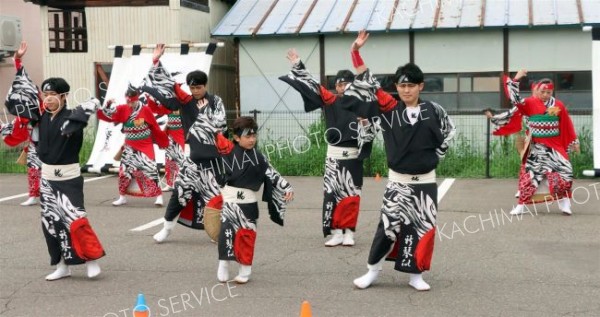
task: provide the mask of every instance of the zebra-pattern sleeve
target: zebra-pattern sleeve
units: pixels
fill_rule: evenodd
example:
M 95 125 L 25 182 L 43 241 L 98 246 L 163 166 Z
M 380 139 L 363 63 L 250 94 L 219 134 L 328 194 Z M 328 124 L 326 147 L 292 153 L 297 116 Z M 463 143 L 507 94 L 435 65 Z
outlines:
M 222 100 L 219 96 L 215 95 L 214 96 L 215 109 L 212 115 L 212 121 L 214 124 L 217 131 L 221 131 L 224 135 L 227 135 L 227 130 L 226 113 L 224 104 Z
M 376 78 L 374 77 L 368 68 L 366 71 L 356 76 L 353 82 L 344 93 L 345 96 L 350 96 L 355 97 L 362 101 L 367 102 L 371 102 L 376 100 L 375 92 L 380 88 L 380 84 Z
M 291 71 L 287 75 L 278 77 L 279 79 L 287 83 L 294 89 L 300 93 L 304 103 L 304 108 L 306 112 L 312 111 L 320 108 L 328 104 L 332 104 L 335 100 L 335 96 L 331 94 L 323 87 L 319 83 L 306 69 L 302 61 L 299 61 L 293 65 Z
M 267 202 L 268 206 L 269 214 L 271 220 L 279 225 L 283 226 L 284 222 L 286 206 L 285 195 L 290 192 L 294 192 L 290 183 L 284 178 L 281 175 L 269 162 L 265 175 L 265 181 L 263 193 L 263 201 Z M 266 155 L 263 159 L 267 160 Z
M 170 110 L 178 110 L 181 106 L 177 99 L 177 96 L 174 88 L 176 83 L 170 73 L 165 69 L 160 61 L 151 67 L 142 85 L 141 90 L 149 94 L 161 104 Z
M 309 73 L 302 61 L 299 61 L 293 65 L 291 70 L 291 74 L 298 80 L 310 89 L 316 93 L 320 92 L 320 85 L 318 81 Z
M 515 114 L 518 110 L 519 109 L 515 106 L 514 106 L 509 110 L 495 115 L 490 118 L 491 123 L 499 127 L 505 126 Z
M 523 104 L 524 101 L 522 97 L 520 96 L 519 83 L 518 81 L 513 81 L 510 77 L 506 76 L 504 76 L 505 89 L 505 93 L 513 105 L 518 105 Z
M 443 141 L 441 145 L 436 149 L 436 153 L 440 159 L 444 158 L 449 146 L 449 144 L 453 139 L 456 132 L 456 128 L 453 122 L 445 110 L 442 106 L 434 102 L 432 102 L 437 115 L 437 117 L 440 122 L 440 127 L 441 133 L 443 137 Z
M 38 121 L 40 117 L 40 101 L 37 87 L 29 77 L 24 67 L 18 68 L 18 70 L 6 97 L 5 104 L 8 110 L 12 115 Z
M 95 113 L 100 106 L 100 102 L 97 98 L 93 98 L 89 100 L 82 103 L 72 110 L 70 114 L 61 129 L 63 135 L 68 135 L 80 130 L 83 130 L 87 125 L 90 116 Z
M 15 119 L 11 122 L 9 122 L 5 124 L 0 124 L 0 136 L 4 137 L 12 134 L 14 130 L 14 122 L 17 120 Z

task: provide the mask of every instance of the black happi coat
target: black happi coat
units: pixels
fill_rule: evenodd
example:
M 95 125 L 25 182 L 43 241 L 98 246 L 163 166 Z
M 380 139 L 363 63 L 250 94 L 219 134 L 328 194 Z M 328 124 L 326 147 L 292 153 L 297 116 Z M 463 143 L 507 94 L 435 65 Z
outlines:
M 417 122 L 412 126 L 406 112 L 406 106 L 403 102 L 399 101 L 395 108 L 390 111 L 381 113 L 381 122 L 382 132 L 385 142 L 388 167 L 399 173 L 410 174 L 425 174 L 435 169 L 439 161 L 436 149 L 442 145 L 444 139 L 441 128 L 440 117 L 432 103 L 428 101 L 420 102 L 420 115 Z
M 269 211 L 270 219 L 279 225 L 283 225 L 283 216 L 285 209 L 285 202 L 283 198 L 287 190 L 291 190 L 291 185 L 271 166 L 264 155 L 257 149 L 246 150 L 236 143 L 231 152 L 223 157 L 224 174 L 226 184 L 233 187 L 244 188 L 254 191 L 258 191 L 264 183 L 262 200 L 267 202 Z M 258 206 L 255 205 L 247 216 L 252 219 L 258 219 Z
M 301 94 L 306 112 L 322 109 L 325 117 L 326 131 L 326 139 L 329 144 L 334 146 L 360 148 L 361 152 L 359 158 L 363 159 L 370 155 L 372 142 L 365 142 L 364 145 L 359 144 L 359 118 L 371 119 L 377 115 L 376 108 L 371 104 L 376 102 L 373 93 L 373 89 L 365 88 L 363 83 L 368 72 L 359 75 L 343 95 L 334 95 L 318 83 L 307 71 L 304 65 L 301 61 L 293 66 L 292 71 L 287 75 L 278 78 L 285 82 Z
M 40 133 L 38 146 L 38 153 L 41 161 L 46 164 L 55 165 L 63 165 L 79 163 L 79 154 L 83 141 L 83 129 L 77 129 L 69 134 L 65 135 L 62 128 L 67 119 L 71 125 L 69 118 L 74 115 L 74 110 L 66 109 L 66 105 L 63 109 L 52 118 L 51 114 L 46 112 L 42 115 L 39 124 L 39 129 Z

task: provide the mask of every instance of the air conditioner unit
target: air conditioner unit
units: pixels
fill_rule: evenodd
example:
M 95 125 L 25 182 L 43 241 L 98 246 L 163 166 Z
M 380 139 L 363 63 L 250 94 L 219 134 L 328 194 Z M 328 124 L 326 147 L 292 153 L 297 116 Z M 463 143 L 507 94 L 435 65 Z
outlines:
M 20 45 L 22 39 L 21 26 L 21 19 L 17 17 L 0 15 L 0 51 L 8 51 L 12 52 L 17 51 Z

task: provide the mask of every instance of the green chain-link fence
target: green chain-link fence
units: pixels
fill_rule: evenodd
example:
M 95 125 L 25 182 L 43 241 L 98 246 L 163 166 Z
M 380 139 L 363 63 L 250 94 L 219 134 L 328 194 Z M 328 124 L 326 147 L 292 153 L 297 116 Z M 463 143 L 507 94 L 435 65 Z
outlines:
M 324 138 L 324 127 L 321 113 L 317 111 L 309 113 L 299 112 L 271 112 L 249 111 L 241 114 L 255 117 L 259 126 L 259 147 L 277 169 L 284 175 L 297 176 L 322 176 L 324 169 L 324 159 L 327 147 Z M 490 135 L 494 128 L 489 126 L 488 121 L 481 112 L 448 112 L 457 127 L 457 133 L 445 158 L 437 169 L 437 175 L 445 177 L 517 177 L 520 162 L 513 137 L 496 137 Z M 592 119 L 591 110 L 578 110 L 570 113 L 581 143 L 581 153 L 571 155 L 575 177 L 581 176 L 581 171 L 592 167 Z M 387 175 L 386 157 L 381 136 L 375 141 L 372 156 L 364 162 L 366 176 Z M 26 168 L 15 163 L 22 150 L 23 144 L 11 149 L 3 143 L 0 147 L 0 173 L 24 173 Z M 95 137 L 95 124 L 91 124 L 85 131 L 85 140 L 80 156 L 80 163 L 84 164 L 90 155 Z M 230 113 L 227 118 L 234 118 L 236 114 Z

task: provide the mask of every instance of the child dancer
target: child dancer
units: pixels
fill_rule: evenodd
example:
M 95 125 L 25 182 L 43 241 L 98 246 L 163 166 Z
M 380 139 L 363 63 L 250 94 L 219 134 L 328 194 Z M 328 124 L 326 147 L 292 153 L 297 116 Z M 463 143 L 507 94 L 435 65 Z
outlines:
M 257 140 L 257 125 L 252 117 L 239 117 L 233 124 L 235 146 L 221 135 L 217 135 L 217 146 L 224 159 L 226 186 L 222 189 L 223 203 L 220 233 L 218 241 L 219 264 L 216 278 L 221 282 L 229 281 L 228 265 L 231 260 L 239 263 L 239 274 L 233 279 L 239 284 L 247 283 L 250 277 L 256 236 L 257 221 L 259 216 L 258 205 L 258 192 L 261 186 L 265 184 L 262 200 L 267 202 L 271 220 L 278 224 L 283 225 L 285 206 L 293 199 L 293 190 L 290 184 L 270 165 L 265 156 L 255 148 Z

